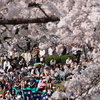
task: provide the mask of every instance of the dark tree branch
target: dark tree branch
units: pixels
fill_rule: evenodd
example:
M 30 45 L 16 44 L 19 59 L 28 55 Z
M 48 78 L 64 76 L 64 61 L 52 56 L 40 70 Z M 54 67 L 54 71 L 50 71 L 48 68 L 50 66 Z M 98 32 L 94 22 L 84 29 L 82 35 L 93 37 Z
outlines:
M 11 37 L 6 36 L 2 39 L 5 41 L 9 39 L 11 39 Z
M 10 32 L 12 31 L 10 30 L 9 29 L 6 25 L 2 25 Z
M 6 30 L 7 29 L 3 30 L 2 30 L 1 34 L 3 34 Z
M 49 17 L 45 12 L 40 6 L 39 4 L 38 7 L 44 14 L 48 19 Z
M 16 44 L 18 47 L 19 48 L 22 50 L 24 50 L 22 47 L 17 44 Z
M 10 43 L 6 41 L 9 46 L 11 46 L 11 44 Z
M 20 19 L 22 18 L 17 19 L 5 20 L 7 19 L 3 20 L 0 20 L 0 25 L 2 25 L 6 24 L 11 25 L 12 24 L 13 25 L 22 24 L 35 23 L 44 23 L 51 22 L 60 21 L 60 19 L 59 18 L 55 16 L 50 16 L 52 17 L 46 18 L 44 17 L 40 18 L 26 19 Z
M 29 3 L 28 7 L 38 7 L 44 14 L 48 19 L 49 17 L 41 7 L 40 4 L 38 4 L 34 2 L 35 3 Z
M 18 34 L 19 32 L 19 28 L 17 28 L 15 32 L 15 34 Z
M 40 5 L 40 4 L 33 2 L 32 2 L 28 4 L 28 7 L 36 7 Z

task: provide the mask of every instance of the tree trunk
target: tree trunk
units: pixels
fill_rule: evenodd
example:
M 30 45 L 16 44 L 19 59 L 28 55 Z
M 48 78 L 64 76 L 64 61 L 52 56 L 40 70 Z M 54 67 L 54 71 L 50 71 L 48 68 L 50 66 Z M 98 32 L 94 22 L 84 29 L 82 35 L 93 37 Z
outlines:
M 30 42 L 27 42 L 27 50 L 30 50 Z
M 88 60 L 87 56 L 87 52 L 84 44 L 83 47 L 83 52 L 85 56 L 86 62 Z

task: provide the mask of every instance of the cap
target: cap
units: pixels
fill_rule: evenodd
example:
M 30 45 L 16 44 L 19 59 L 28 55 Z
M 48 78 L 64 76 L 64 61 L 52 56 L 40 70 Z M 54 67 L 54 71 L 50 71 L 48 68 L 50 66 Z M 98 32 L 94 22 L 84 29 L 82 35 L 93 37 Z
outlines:
M 16 50 L 16 48 L 13 49 Z

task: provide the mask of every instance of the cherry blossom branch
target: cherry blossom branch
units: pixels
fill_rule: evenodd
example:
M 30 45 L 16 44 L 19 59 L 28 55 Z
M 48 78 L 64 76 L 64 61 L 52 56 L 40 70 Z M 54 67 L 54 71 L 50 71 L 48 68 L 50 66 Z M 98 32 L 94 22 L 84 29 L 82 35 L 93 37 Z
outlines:
M 20 47 L 18 43 L 17 46 L 17 47 L 21 49 L 22 50 L 24 50 L 21 46 Z
M 13 32 L 10 30 L 9 29 L 6 25 L 2 25 L 10 32 Z
M 45 17 L 39 18 L 28 19 L 24 19 L 18 18 L 20 19 L 15 19 L 7 20 L 9 19 L 1 20 L 0 21 L 0 25 L 8 24 L 8 25 L 12 24 L 13 25 L 22 24 L 35 23 L 44 23 L 51 22 L 60 21 L 60 19 L 59 18 L 55 16 L 50 16 L 52 17 L 46 18 Z
M 99 75 L 95 76 L 95 77 L 92 81 L 92 83 L 91 81 L 92 86 L 90 85 L 85 92 L 79 93 L 81 94 L 74 98 L 74 100 L 75 100 L 81 96 L 85 93 L 88 94 L 90 89 L 94 86 L 97 86 L 100 81 L 99 82 L 100 76 L 100 75 Z M 99 78 L 99 79 L 98 80 L 98 78 Z M 86 95 L 85 94 L 85 96 L 86 96 Z
M 44 14 L 48 19 L 49 17 L 45 12 L 40 6 L 40 4 L 38 4 L 34 2 L 35 3 L 29 3 L 28 7 L 38 7 Z

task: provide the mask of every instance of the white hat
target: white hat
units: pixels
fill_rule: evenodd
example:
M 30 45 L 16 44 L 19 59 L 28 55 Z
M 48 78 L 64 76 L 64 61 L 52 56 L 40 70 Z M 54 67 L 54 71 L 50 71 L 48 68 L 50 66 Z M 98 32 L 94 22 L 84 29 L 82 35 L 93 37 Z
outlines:
M 17 48 L 14 48 L 14 52 L 16 49 Z

